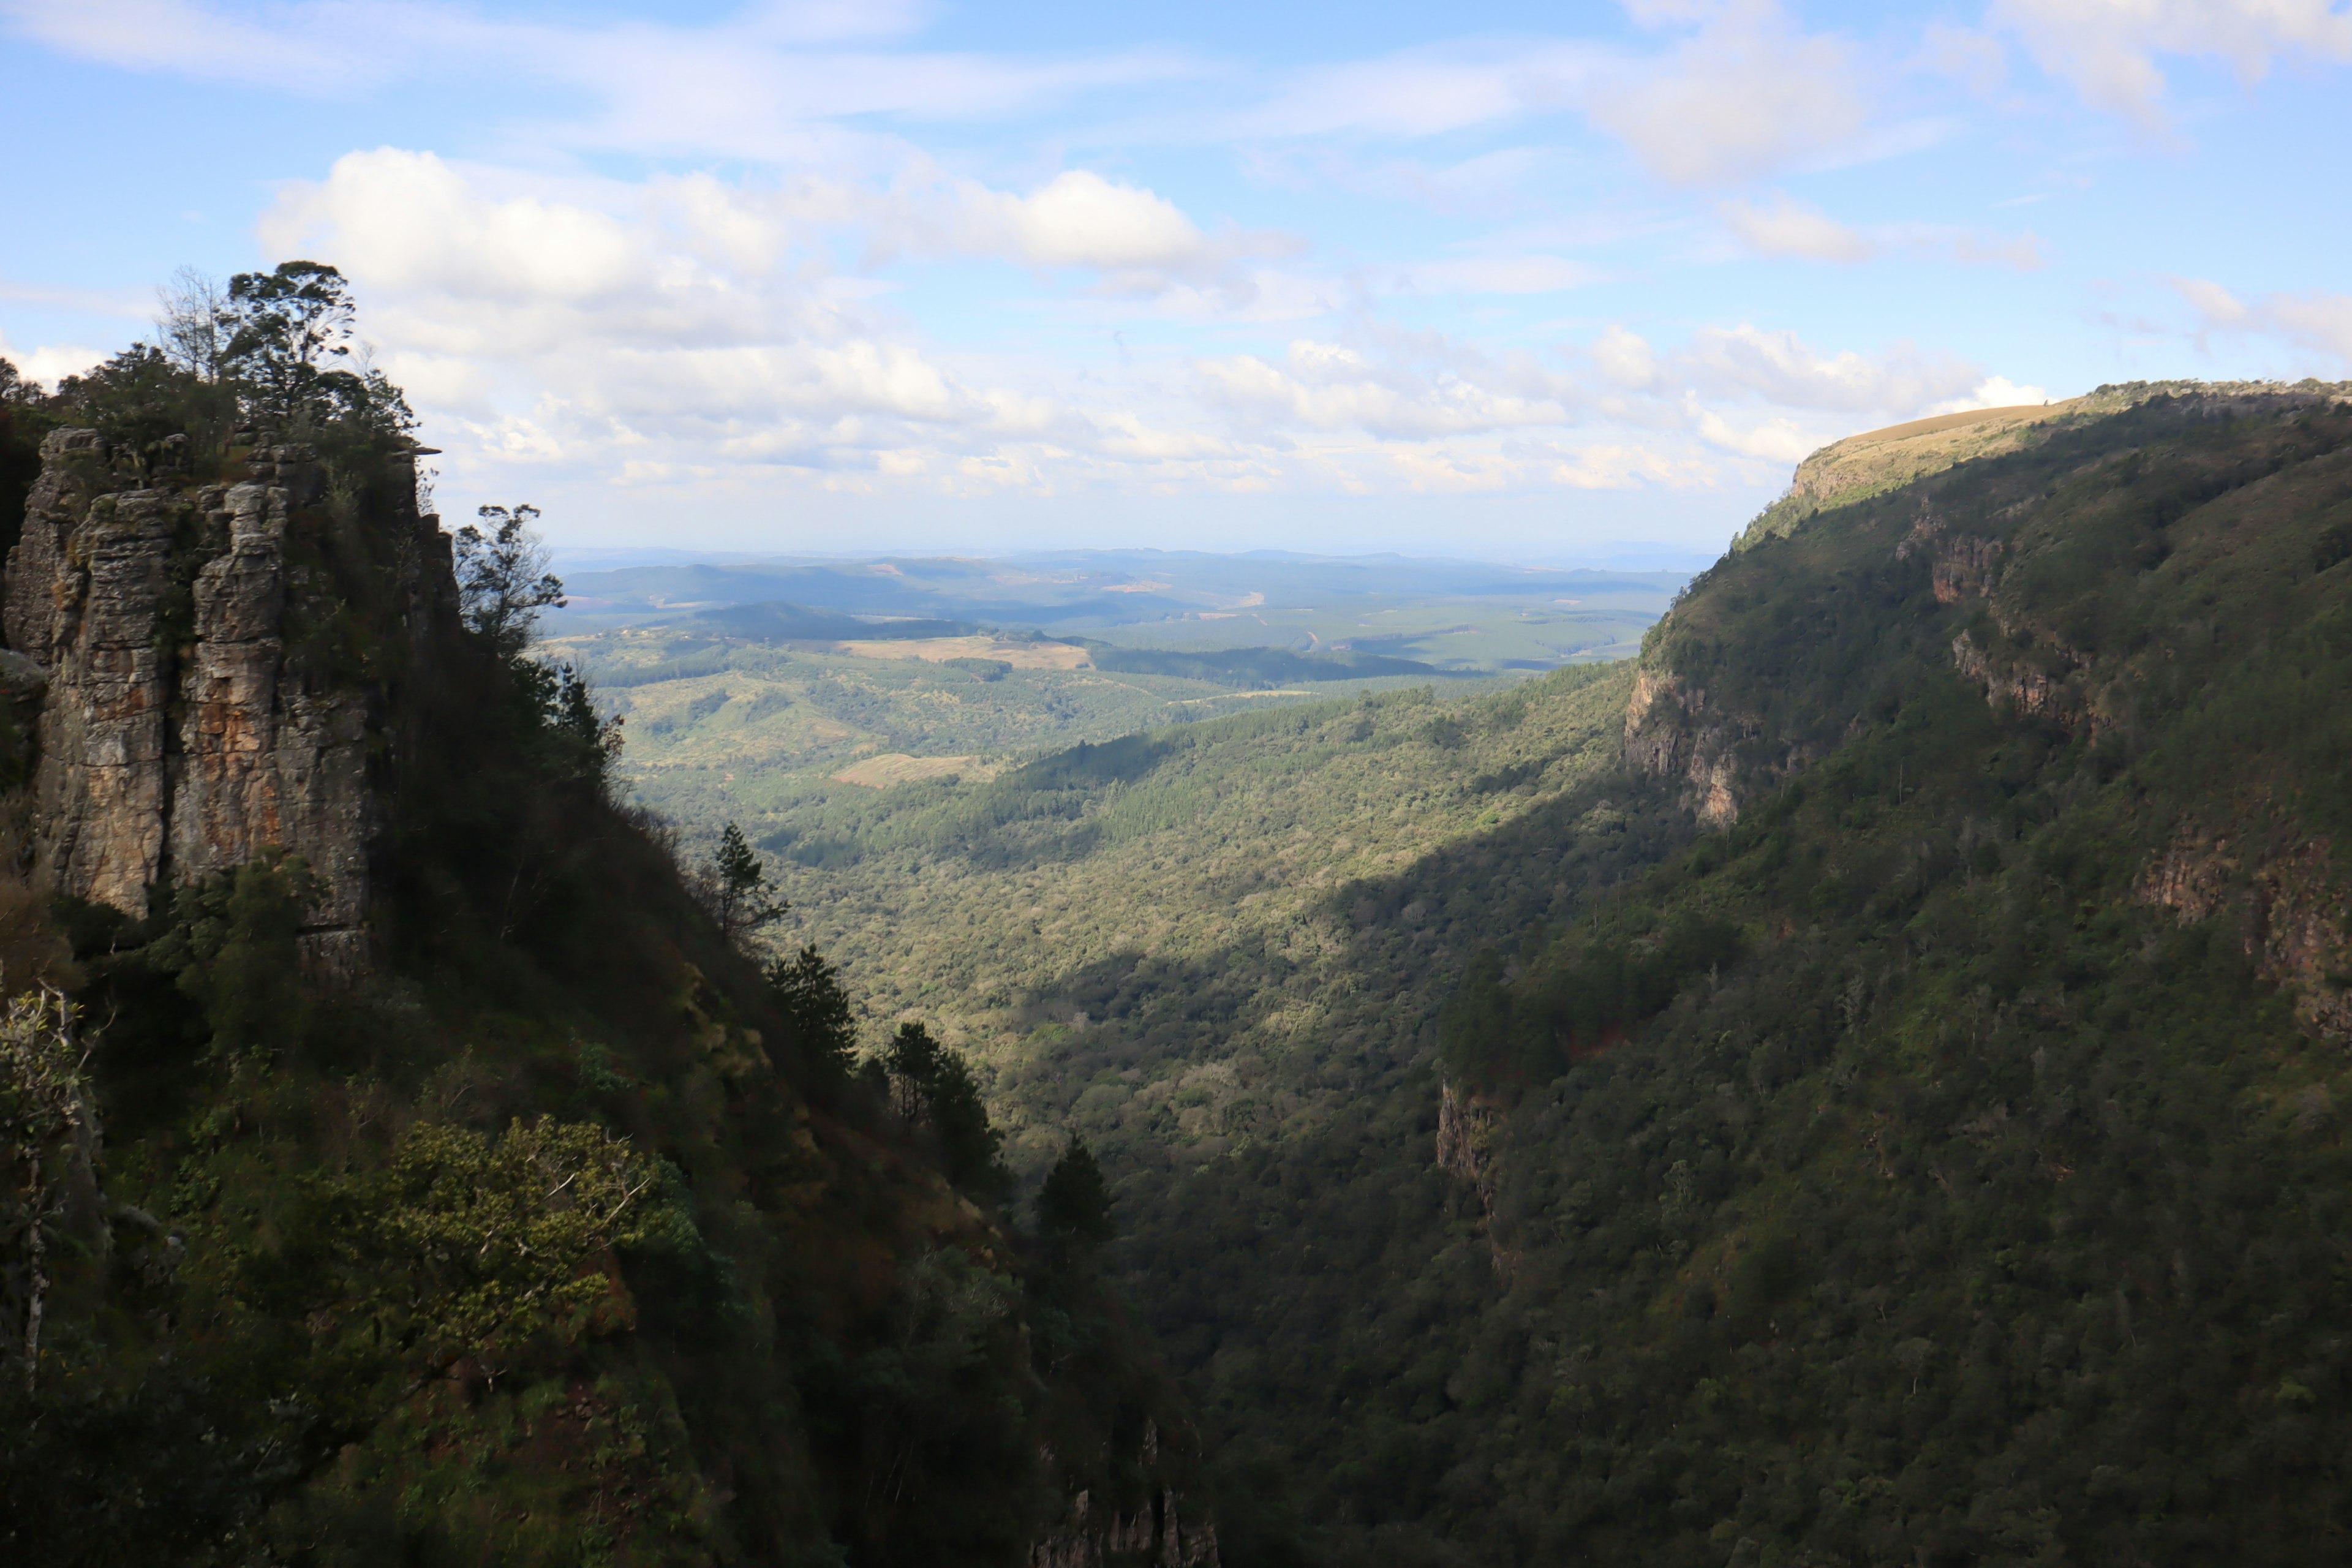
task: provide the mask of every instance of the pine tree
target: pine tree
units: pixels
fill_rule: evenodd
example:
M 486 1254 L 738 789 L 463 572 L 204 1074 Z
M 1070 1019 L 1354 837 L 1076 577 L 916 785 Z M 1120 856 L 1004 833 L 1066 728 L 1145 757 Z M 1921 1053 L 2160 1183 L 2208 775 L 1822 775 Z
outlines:
M 735 822 L 727 824 L 712 869 L 714 910 L 723 934 L 731 942 L 742 934 L 780 919 L 790 907 L 778 894 L 758 857 Z
M 947 1174 L 953 1185 L 989 1201 L 1002 1198 L 1011 1186 L 1012 1175 L 999 1157 L 1003 1134 L 991 1124 L 973 1074 L 961 1058 L 940 1045 L 920 1022 L 902 1022 L 884 1055 L 884 1067 L 893 1082 L 897 1110 L 910 1128 L 925 1127 L 935 1140 Z
M 768 965 L 766 977 L 800 1052 L 828 1077 L 845 1077 L 856 1052 L 856 1027 L 850 998 L 839 981 L 839 967 L 824 960 L 814 944 L 807 944 L 793 958 L 778 957 Z
M 1116 1236 L 1108 1190 L 1098 1164 L 1083 1137 L 1073 1133 L 1065 1151 L 1047 1175 L 1034 1202 L 1039 1237 L 1056 1250 L 1071 1252 L 1107 1245 Z

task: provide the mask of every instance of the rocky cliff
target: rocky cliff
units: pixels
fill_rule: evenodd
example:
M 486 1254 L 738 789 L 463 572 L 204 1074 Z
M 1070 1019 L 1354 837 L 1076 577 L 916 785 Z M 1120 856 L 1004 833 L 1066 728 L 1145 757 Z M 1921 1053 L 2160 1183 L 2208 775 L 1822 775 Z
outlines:
M 350 525 L 311 447 L 261 439 L 244 453 L 242 482 L 194 484 L 165 459 L 111 449 L 97 430 L 65 428 L 48 434 L 18 542 L 9 553 L 0 619 L 9 649 L 34 667 L 15 679 L 44 688 L 37 718 L 36 859 L 58 890 L 143 918 L 157 889 L 247 863 L 275 849 L 303 857 L 324 887 L 303 939 L 308 958 L 331 971 L 350 972 L 366 963 L 372 850 L 382 822 L 371 769 L 391 748 L 382 697 L 388 650 L 365 647 L 348 612 L 350 584 L 338 582 L 338 530 Z M 399 534 L 390 595 L 404 626 L 455 613 L 447 539 L 409 502 L 369 520 Z

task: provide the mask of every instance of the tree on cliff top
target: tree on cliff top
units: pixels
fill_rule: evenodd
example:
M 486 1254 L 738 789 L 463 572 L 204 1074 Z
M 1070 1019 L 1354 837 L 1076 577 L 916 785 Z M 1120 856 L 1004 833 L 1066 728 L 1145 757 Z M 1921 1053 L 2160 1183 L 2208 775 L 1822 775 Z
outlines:
M 330 264 L 289 259 L 268 273 L 237 273 L 228 286 L 226 342 L 217 349 L 217 370 L 247 389 L 251 416 L 306 427 L 354 424 L 378 435 L 404 435 L 415 422 L 401 393 L 380 372 L 364 364 L 365 353 L 353 336 L 356 309 L 344 277 Z
M 565 604 L 562 583 L 549 571 L 549 552 L 530 525 L 541 515 L 538 508 L 522 503 L 512 508 L 485 504 L 477 510 L 483 525 L 465 524 L 454 535 L 453 547 L 462 616 L 468 628 L 487 637 L 502 658 L 519 658 L 531 639 L 541 609 Z

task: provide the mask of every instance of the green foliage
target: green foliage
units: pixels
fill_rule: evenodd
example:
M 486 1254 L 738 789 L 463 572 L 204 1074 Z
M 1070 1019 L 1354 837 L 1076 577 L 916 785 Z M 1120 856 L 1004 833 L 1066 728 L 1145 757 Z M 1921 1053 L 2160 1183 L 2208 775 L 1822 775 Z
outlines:
M 1743 1563 L 2310 1561 L 2341 1527 L 2343 1063 L 2316 1028 L 2352 969 L 2307 919 L 2343 907 L 2347 812 L 2352 605 L 2330 542 L 2352 487 L 2352 416 L 2300 395 L 2155 403 L 1815 517 L 1706 574 L 1651 642 L 1650 668 L 1706 695 L 1661 774 L 1619 772 L 1626 671 L 1573 691 L 1533 684 L 1516 725 L 1503 704 L 1315 706 L 1095 748 L 979 787 L 897 792 L 836 828 L 854 847 L 794 886 L 803 911 L 891 1006 L 957 989 L 1020 1164 L 1043 1171 L 1080 1128 L 1121 1193 L 1117 1268 L 1225 1451 L 1238 1560 Z M 1691 816 L 1686 763 L 1702 743 L 1737 785 L 1738 823 L 1709 833 Z M 1441 1075 L 1454 1073 L 1456 1171 L 1434 1168 Z M 2158 904 L 2154 870 L 2177 850 L 2209 890 Z M 1995 562 L 1974 592 L 1948 562 Z
M 291 259 L 265 273 L 239 273 L 229 281 L 226 342 L 220 349 L 220 374 L 245 392 L 250 416 L 296 435 L 337 432 L 341 443 L 399 441 L 415 424 L 403 395 L 377 370 L 344 368 L 352 358 L 356 310 L 347 282 L 333 266 Z
M 525 716 L 521 723 L 536 749 L 544 752 L 551 769 L 604 790 L 625 743 L 623 718 L 601 710 L 590 681 L 574 665 L 565 661 L 520 657 L 511 661 L 511 680 Z
M 264 858 L 173 890 L 168 916 L 169 929 L 151 951 L 154 968 L 177 977 L 177 984 L 202 1008 L 215 1051 L 227 1058 L 278 1055 L 299 1044 L 309 1028 L 313 1011 L 312 991 L 305 982 L 299 937 L 325 889 L 302 857 L 272 850 Z
M 1685 985 L 1736 963 L 1745 945 L 1738 928 L 1723 921 L 1685 910 L 1664 928 L 1637 933 L 1583 928 L 1539 955 L 1517 985 L 1505 986 L 1503 963 L 1491 949 L 1474 957 L 1461 991 L 1439 1017 L 1441 1059 L 1450 1079 L 1477 1084 L 1547 1082 L 1580 1058 L 1595 1055 L 1623 1039 L 1631 1029 L 1667 1008 Z
M 0 1367 L 14 1371 L 28 1397 L 37 1391 L 44 1325 L 52 1283 L 52 1250 L 91 1230 L 96 1195 L 97 1114 L 87 1074 L 88 1050 L 76 1037 L 76 1011 L 61 994 L 47 990 L 12 997 L 0 1019 L 0 1171 L 6 1178 L 0 1203 L 0 1306 L 5 1309 L 7 1332 L 0 1346 Z
M 1116 1236 L 1108 1188 L 1098 1164 L 1082 1136 L 1073 1136 L 1064 1152 L 1045 1175 L 1034 1204 L 1039 1237 L 1050 1245 L 1075 1251 L 1108 1245 Z
M 730 942 L 783 917 L 790 905 L 776 893 L 765 868 L 735 823 L 730 821 L 722 833 L 711 869 L 713 912 L 722 932 Z
M 765 967 L 766 979 L 796 1049 L 815 1069 L 819 1081 L 847 1078 L 856 1051 L 857 1029 L 852 1001 L 841 984 L 839 966 L 826 961 L 811 942 L 791 957 L 777 956 Z
M 200 461 L 217 460 L 240 410 L 235 386 L 207 382 L 174 363 L 161 349 L 136 343 L 83 374 L 63 380 L 51 402 L 51 414 L 61 422 L 96 428 L 118 454 L 145 478 L 188 474 Z
M 1122 647 L 1098 642 L 1088 644 L 1090 660 L 1097 668 L 1112 671 L 1167 675 L 1243 687 L 1272 687 L 1297 681 L 1325 681 L 1392 676 L 1429 676 L 1438 673 L 1433 666 L 1421 661 L 1366 653 L 1300 653 L 1288 648 L 1260 647 L 1185 651 Z
M 167 1365 L 125 1393 L 91 1380 L 29 1399 L 14 1379 L 0 1384 L 0 1552 L 11 1562 L 54 1563 L 65 1568 L 111 1568 L 125 1563 L 203 1563 L 223 1561 L 222 1543 L 237 1540 L 241 1528 L 306 1468 L 311 1458 L 298 1421 L 283 1421 L 254 1430 L 204 1382 Z
M 626 1143 L 599 1128 L 541 1118 L 529 1124 L 518 1120 L 496 1141 L 463 1128 L 419 1123 L 403 1136 L 383 1173 L 341 1184 L 326 1205 L 341 1218 L 335 1243 L 346 1264 L 369 1279 L 350 1307 L 429 1369 L 444 1368 L 462 1357 L 488 1358 L 541 1336 L 580 1333 L 591 1309 L 612 1294 L 612 1282 L 595 1266 L 613 1252 L 645 1239 L 640 1201 L 653 1182 L 651 1169 Z
M 137 376 L 229 388 L 244 417 L 270 399 L 328 453 L 329 495 L 292 503 L 286 544 L 303 592 L 287 629 L 289 678 L 369 701 L 369 773 L 384 831 L 372 847 L 367 949 L 314 952 L 319 880 L 289 855 L 151 892 L 148 917 L 61 899 L 51 931 L 31 888 L 0 887 L 7 952 L 88 980 L 79 1005 L 104 1026 L 79 1076 L 89 1111 L 66 1132 L 33 1114 L 53 1051 L 8 1065 L 6 1110 L 21 1123 L 1 1218 L 8 1290 L 0 1395 L 0 1556 L 39 1562 L 1018 1562 L 1063 1501 L 1044 1451 L 1091 1452 L 1098 1405 L 1166 1412 L 1133 1342 L 1104 1340 L 1087 1390 L 1054 1384 L 1030 1354 L 1028 1258 L 1018 1238 L 943 1194 L 940 1167 L 985 1197 L 1002 1190 L 993 1131 L 962 1059 L 938 1062 L 913 1128 L 840 1079 L 856 1010 L 814 948 L 772 979 L 700 911 L 659 824 L 618 805 L 604 784 L 617 735 L 575 666 L 535 660 L 513 636 L 544 573 L 508 572 L 506 609 L 467 627 L 433 581 L 383 405 L 341 405 L 338 280 L 299 268 L 235 301 L 268 331 L 206 370 L 201 329 Z M 111 477 L 188 487 L 237 469 L 142 472 L 127 440 Z M 171 582 L 191 583 L 211 547 L 194 529 L 172 542 Z M 95 385 L 128 419 L 140 387 L 120 377 Z M 1091 1285 L 1056 1310 L 1106 1314 Z M 37 1355 L 23 1353 L 33 1301 L 44 1306 Z M 497 600 L 503 564 L 475 580 Z
M 452 538 L 461 615 L 467 628 L 486 639 L 498 655 L 509 659 L 519 658 L 530 642 L 541 610 L 564 604 L 562 583 L 548 570 L 549 552 L 532 525 L 541 514 L 539 508 L 525 504 L 511 508 L 486 504 L 478 509 L 481 525 L 466 524 Z
M 53 423 L 41 405 L 41 390 L 37 384 L 26 381 L 13 363 L 0 356 L 0 550 L 12 549 L 21 534 L 24 505 L 40 468 L 39 442 Z
M 946 1173 L 953 1184 L 980 1198 L 1000 1199 L 1011 1184 L 1011 1176 L 999 1157 L 1003 1135 L 992 1125 L 972 1072 L 961 1057 L 937 1042 L 920 1022 L 902 1022 L 883 1053 L 883 1065 L 892 1082 L 896 1106 L 901 1120 L 910 1126 L 923 1126 L 936 1141 Z

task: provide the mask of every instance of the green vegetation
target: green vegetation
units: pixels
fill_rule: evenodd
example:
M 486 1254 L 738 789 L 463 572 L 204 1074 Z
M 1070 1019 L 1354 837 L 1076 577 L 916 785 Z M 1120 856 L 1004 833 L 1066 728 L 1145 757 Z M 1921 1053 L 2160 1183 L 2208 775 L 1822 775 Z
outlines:
M 1553 668 L 1564 663 L 1623 656 L 1665 608 L 1685 573 L 1538 569 L 1471 562 L 1388 557 L 1318 558 L 1260 552 L 1236 556 L 1156 551 L 1078 551 L 988 560 L 901 557 L 859 561 L 774 558 L 592 570 L 571 574 L 579 595 L 565 622 L 583 633 L 622 626 L 787 639 L 936 637 L 976 633 L 982 626 L 1135 649 L 1210 655 L 1239 647 L 1398 657 L 1457 673 Z
M 1367 653 L 1303 654 L 1286 648 L 1256 647 L 1192 650 L 1118 647 L 1107 644 L 1089 644 L 1090 659 L 1097 668 L 1120 672 L 1169 675 L 1221 684 L 1270 687 L 1296 681 L 1318 682 L 1389 676 L 1427 677 L 1435 673 L 1433 667 L 1418 661 Z
M 1200 681 L 1079 668 L 1034 640 L 930 663 L 658 629 L 572 638 L 551 664 L 525 646 L 555 590 L 509 510 L 463 551 L 462 616 L 432 634 L 427 682 L 386 633 L 389 561 L 317 547 L 355 628 L 335 654 L 399 714 L 380 969 L 343 986 L 304 973 L 312 868 L 279 855 L 172 891 L 143 921 L 0 884 L 0 941 L 56 983 L 0 1019 L 5 1178 L 0 1542 L 57 1561 L 1018 1562 L 1080 1487 L 1109 1510 L 1149 1506 L 1151 1447 L 1192 1447 L 1119 1295 L 1166 1349 L 1211 1448 L 1228 1563 L 2310 1563 L 2351 1529 L 2352 1306 L 2346 1291 L 2352 901 L 2337 850 L 2352 829 L 2352 396 L 2304 389 L 2122 389 L 2102 405 L 1908 450 L 1757 532 L 1693 584 L 1633 665 L 1586 665 L 1455 699 L 1407 683 L 1168 723 Z M 110 419 L 133 466 L 234 466 L 140 421 L 222 394 L 169 357 L 17 410 Z M 688 877 L 650 820 L 614 805 L 614 728 L 588 682 L 628 698 L 635 785 L 719 852 Z M 341 447 L 345 504 L 300 521 L 322 540 L 390 485 L 383 408 Z M 833 784 L 861 757 L 890 788 Z M 357 419 L 341 391 L 305 417 Z M 751 950 L 771 915 L 787 955 Z
M 1819 515 L 1705 574 L 1650 644 L 1643 668 L 1697 700 L 1653 704 L 1646 734 L 1675 736 L 1660 773 L 1623 763 L 1624 671 L 1444 706 L 1399 694 L 1202 724 L 1076 750 L 987 782 L 908 785 L 824 822 L 833 847 L 787 877 L 803 915 L 886 1010 L 921 1009 L 981 1065 L 1016 1169 L 1041 1173 L 1080 1129 L 1118 1194 L 1119 1279 L 1170 1349 L 1221 1448 L 1232 1562 L 2312 1561 L 2344 1527 L 2343 1142 L 2346 881 L 2331 849 L 2352 826 L 2344 690 L 2352 686 L 2352 413 L 2326 394 L 2156 397 Z M 1739 820 L 1710 833 L 1692 816 L 1695 755 L 1731 782 Z M 1442 1081 L 1453 1093 L 1451 1170 L 1435 1165 Z
M 879 622 L 866 621 L 780 602 L 763 602 L 698 612 L 690 618 L 691 626 L 709 633 L 759 641 L 835 641 L 878 637 L 898 639 L 929 639 L 969 637 L 981 634 L 984 628 L 971 622 L 911 617 Z
M 778 910 L 758 856 L 736 835 L 731 861 L 683 872 L 658 826 L 613 798 L 614 731 L 573 668 L 534 656 L 530 623 L 557 595 L 518 507 L 458 537 L 458 578 L 415 585 L 418 522 L 395 393 L 336 367 L 341 284 L 327 268 L 293 264 L 230 287 L 224 350 L 203 368 L 138 351 L 81 384 L 10 404 L 11 430 L 94 424 L 121 479 L 191 486 L 244 478 L 251 417 L 307 432 L 329 469 L 325 496 L 292 510 L 286 548 L 326 626 L 296 650 L 321 688 L 359 688 L 384 717 L 373 782 L 383 817 L 369 956 L 355 967 L 310 945 L 320 878 L 282 853 L 155 893 L 148 915 L 39 895 L 13 844 L 0 873 L 0 948 L 21 994 L 0 1024 L 0 1556 L 48 1563 L 1021 1563 L 1079 1489 L 1129 1514 L 1188 1479 L 1193 1448 L 1180 1407 L 1111 1299 L 992 1207 L 1004 1192 L 992 1127 L 964 1060 L 939 1046 L 899 1053 L 903 1102 L 852 1068 L 853 1001 L 814 948 L 763 967 L 743 933 Z M 230 410 L 219 442 L 141 425 L 155 407 Z M 38 808 L 22 790 L 0 805 L 9 825 Z
M 942 760 L 960 776 L 984 778 L 1014 763 L 1077 742 L 1104 742 L 1144 729 L 1298 702 L 1301 693 L 1243 691 L 1219 679 L 1056 666 L 1022 654 L 1023 644 L 978 643 L 1000 650 L 938 659 L 860 656 L 824 647 L 781 646 L 743 637 L 618 630 L 552 640 L 548 654 L 590 679 L 606 712 L 624 721 L 629 745 L 619 765 L 639 800 L 682 826 L 698 846 L 714 841 L 722 823 L 737 819 L 758 837 L 788 827 L 805 838 L 831 809 L 857 813 L 877 794 L 874 783 L 845 782 L 837 775 L 875 756 Z M 1393 675 L 1369 682 L 1373 689 L 1400 689 L 1413 683 Z M 897 627 L 864 626 L 865 635 L 901 635 Z

